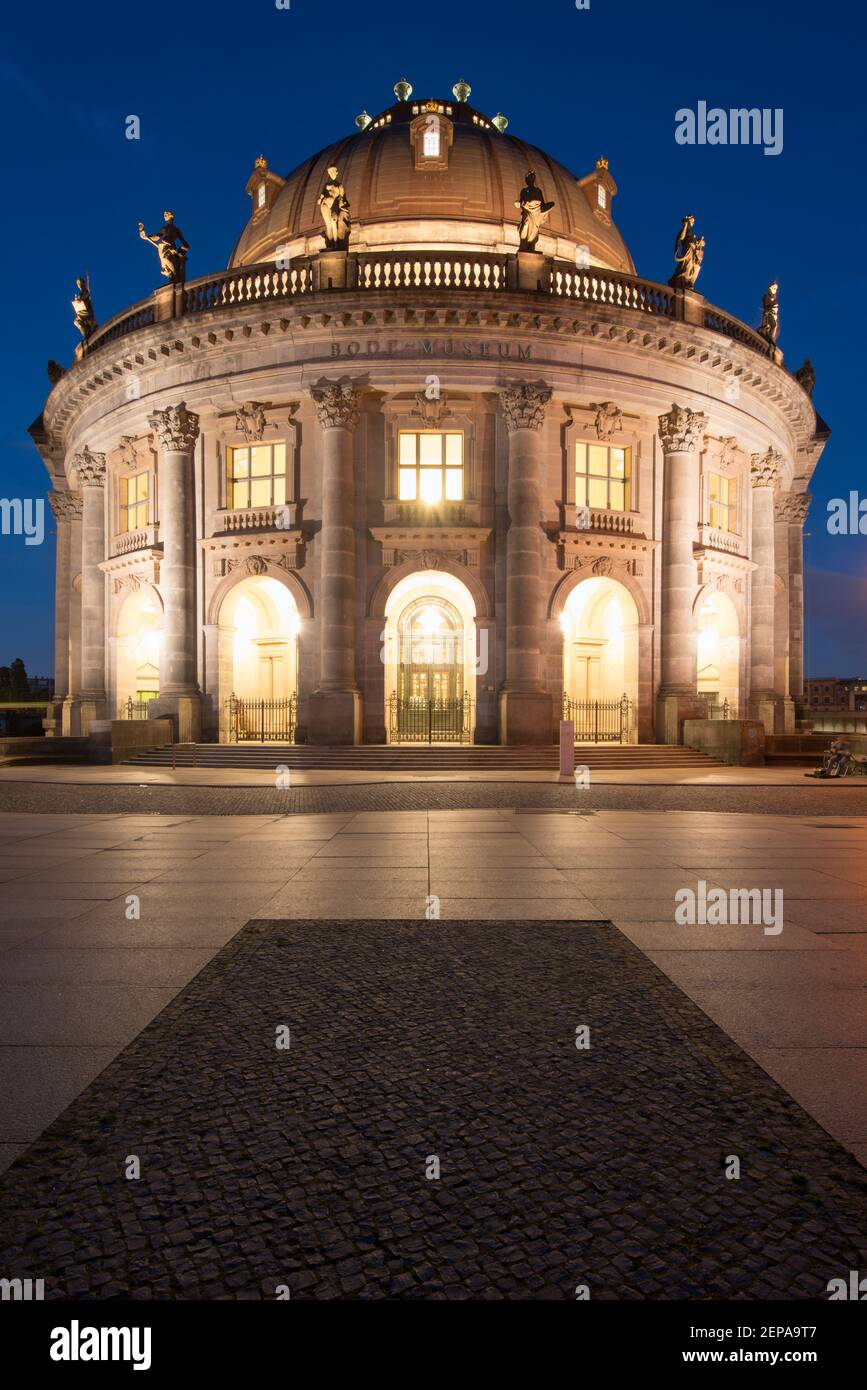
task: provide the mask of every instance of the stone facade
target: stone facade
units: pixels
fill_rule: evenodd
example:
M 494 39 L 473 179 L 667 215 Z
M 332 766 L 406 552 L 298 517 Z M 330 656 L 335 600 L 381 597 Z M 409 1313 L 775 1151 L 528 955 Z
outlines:
M 185 738 L 227 738 L 226 706 L 253 662 L 260 685 L 247 693 L 295 699 L 295 737 L 318 743 L 386 742 L 393 733 L 388 708 L 402 689 L 387 651 L 389 631 L 430 593 L 466 644 L 460 688 L 472 704 L 472 736 L 477 742 L 549 743 L 555 736 L 564 691 L 578 701 L 629 699 L 632 740 L 679 742 L 683 723 L 725 696 L 732 714 L 761 719 L 769 732 L 790 729 L 803 682 L 803 530 L 809 481 L 827 433 L 778 350 L 700 298 L 628 276 L 599 243 L 589 275 L 570 269 L 560 237 L 539 256 L 544 271 L 531 290 L 520 289 L 516 252 L 503 251 L 493 280 L 485 251 L 461 249 L 461 273 L 425 270 L 445 253 L 409 251 L 403 272 L 393 274 L 401 239 L 426 244 L 421 211 L 410 227 L 383 218 L 366 259 L 305 244 L 305 256 L 290 266 L 243 267 L 166 291 L 103 326 L 53 388 L 34 435 L 52 478 L 57 532 L 56 733 L 75 733 L 147 695 Z M 462 436 L 462 495 L 427 503 L 400 496 L 399 437 L 409 430 Z M 228 471 L 239 450 L 273 446 L 286 465 L 280 500 L 253 501 Z M 606 505 L 577 496 L 584 446 L 615 450 Z M 260 616 L 269 605 L 290 625 L 280 644 Z M 145 477 L 133 522 L 128 480 Z M 439 223 L 428 228 L 428 245 L 443 243 Z

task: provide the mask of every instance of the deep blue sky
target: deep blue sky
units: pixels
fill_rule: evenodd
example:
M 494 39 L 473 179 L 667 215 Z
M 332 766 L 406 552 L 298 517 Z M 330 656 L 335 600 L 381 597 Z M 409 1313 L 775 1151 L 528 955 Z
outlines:
M 391 104 L 393 83 L 406 75 L 419 95 L 448 95 L 459 76 L 473 85 L 472 105 L 510 117 L 510 132 L 544 147 L 580 176 L 604 153 L 620 189 L 614 212 L 641 275 L 665 280 L 678 219 L 692 209 L 708 244 L 700 288 L 713 303 L 755 323 L 763 290 L 775 274 L 781 282 L 781 344 L 791 367 L 812 356 L 818 379 L 814 401 L 835 432 L 814 479 L 809 543 L 807 674 L 867 674 L 865 538 L 827 535 L 826 500 L 862 488 L 865 373 L 860 321 L 865 285 L 864 16 L 851 2 L 598 0 L 579 13 L 572 0 L 441 0 L 293 1 L 286 12 L 269 0 L 185 0 L 171 7 L 88 0 L 75 4 L 48 2 L 11 7 L 5 15 L 0 94 L 4 140 L 2 445 L 0 497 L 42 496 L 47 476 L 25 430 L 45 400 L 47 358 L 68 363 L 77 340 L 68 303 L 76 275 L 89 268 L 99 320 L 148 295 L 158 282 L 155 254 L 136 238 L 140 218 L 152 230 L 170 206 L 192 245 L 190 277 L 224 267 L 250 208 L 243 187 L 259 151 L 283 174 L 330 141 L 351 131 L 362 107 L 374 114 Z M 0 665 L 20 654 L 33 674 L 52 670 L 53 541 L 26 548 L 22 538 L 0 536 Z M 683 147 L 674 142 L 675 110 L 708 101 L 708 105 L 784 108 L 784 150 L 767 158 L 759 148 Z M 142 118 L 141 142 L 123 137 L 128 113 Z

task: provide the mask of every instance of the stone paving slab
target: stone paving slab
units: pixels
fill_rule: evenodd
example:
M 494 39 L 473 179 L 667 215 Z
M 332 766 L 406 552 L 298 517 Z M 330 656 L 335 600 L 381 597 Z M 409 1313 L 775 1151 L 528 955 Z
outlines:
M 855 1161 L 617 930 L 600 922 L 418 922 L 251 921 L 30 1148 L 0 1181 L 0 1268 L 5 1276 L 45 1277 L 47 1298 L 271 1298 L 284 1283 L 294 1298 L 572 1298 L 582 1282 L 596 1299 L 824 1299 L 828 1280 L 867 1267 L 864 1221 L 867 1179 Z M 740 1180 L 726 1180 L 723 1166 L 731 1153 L 741 1160 Z M 575 1028 L 590 1026 L 590 1050 L 575 1049 Z M 139 1181 L 123 1176 L 129 1154 L 142 1161 Z M 275 1048 L 275 1028 L 291 1028 L 290 1050 Z

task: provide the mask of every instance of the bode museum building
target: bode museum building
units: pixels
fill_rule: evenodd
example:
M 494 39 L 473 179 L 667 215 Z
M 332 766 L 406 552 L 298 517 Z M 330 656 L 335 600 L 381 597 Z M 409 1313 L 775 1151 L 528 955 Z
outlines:
M 264 738 L 322 745 L 451 742 L 550 746 L 567 716 L 580 740 L 679 744 L 685 718 L 759 719 L 768 732 L 791 732 L 803 685 L 803 534 L 808 482 L 829 432 L 812 408 L 813 368 L 788 369 L 778 344 L 777 286 L 764 293 L 761 326 L 752 328 L 707 302 L 699 289 L 704 240 L 696 220 L 673 209 L 674 256 L 668 284 L 641 279 L 614 221 L 617 186 L 604 157 L 578 176 L 471 105 L 463 81 L 448 99 L 419 99 L 400 81 L 395 104 L 282 177 L 260 155 L 246 185 L 251 211 L 225 271 L 189 279 L 187 240 L 170 212 L 129 254 L 152 257 L 163 282 L 148 299 L 97 325 L 84 279 L 72 300 L 81 340 L 69 369 L 49 363 L 52 391 L 31 433 L 50 473 L 57 530 L 56 693 L 47 728 L 56 735 L 86 734 L 95 721 L 171 717 L 181 742 Z

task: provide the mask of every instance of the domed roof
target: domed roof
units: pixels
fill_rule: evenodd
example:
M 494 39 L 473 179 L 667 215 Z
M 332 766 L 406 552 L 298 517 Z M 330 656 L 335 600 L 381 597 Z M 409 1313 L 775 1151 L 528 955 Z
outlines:
M 282 180 L 260 156 L 246 188 L 253 200 L 253 213 L 232 255 L 228 268 L 314 253 L 324 246 L 323 225 L 318 203 L 330 167 L 337 167 L 350 204 L 352 224 L 349 251 L 429 249 L 506 252 L 517 250 L 520 213 L 514 205 L 531 169 L 545 199 L 555 204 L 537 244 L 539 252 L 575 263 L 576 250 L 583 246 L 591 264 L 634 274 L 632 258 L 611 217 L 611 201 L 617 190 L 604 159 L 580 179 L 546 153 L 500 130 L 507 123 L 498 117 L 499 125 L 462 100 L 404 100 L 390 107 L 354 134 L 325 147 Z M 439 118 L 440 158 L 426 159 L 420 130 L 433 114 Z

